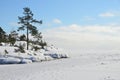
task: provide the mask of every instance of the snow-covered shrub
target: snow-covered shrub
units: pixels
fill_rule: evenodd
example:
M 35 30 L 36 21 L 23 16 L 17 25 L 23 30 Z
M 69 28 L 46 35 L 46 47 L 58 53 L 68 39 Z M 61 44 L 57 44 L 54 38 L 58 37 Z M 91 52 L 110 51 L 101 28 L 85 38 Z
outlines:
M 15 49 L 15 52 L 18 52 L 25 53 L 24 47 L 25 46 L 20 44 L 18 47 L 18 49 Z
M 55 59 L 59 59 L 60 58 L 58 54 L 50 53 L 48 54 L 44 54 L 45 56 L 49 56 Z
M 45 51 L 46 51 L 44 55 L 47 56 L 45 55 L 50 56 L 55 59 L 66 58 L 68 58 L 68 56 L 64 50 L 56 48 L 53 46 L 48 46 L 50 47 L 46 47 Z
M 3 46 L 1 42 L 0 45 L 1 46 Z
M 26 48 L 27 44 L 27 42 L 25 41 L 16 41 L 14 45 L 16 46 L 23 45 L 24 48 Z
M 5 46 L 7 44 L 3 42 L 2 43 L 1 41 L 0 46 Z
M 35 46 L 34 45 L 32 49 L 36 51 L 41 49 L 41 47 Z
M 51 53 L 47 54 L 43 54 L 46 56 L 49 56 L 55 59 L 66 58 L 68 58 L 68 55 L 64 54 Z
M 59 54 L 60 56 L 60 58 L 67 58 L 70 57 L 66 54 Z

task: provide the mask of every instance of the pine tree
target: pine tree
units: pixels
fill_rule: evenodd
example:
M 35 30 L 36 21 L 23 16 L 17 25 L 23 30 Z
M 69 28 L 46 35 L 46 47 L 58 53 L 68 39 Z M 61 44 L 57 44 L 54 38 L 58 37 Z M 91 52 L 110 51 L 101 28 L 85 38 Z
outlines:
M 21 27 L 18 28 L 18 32 L 20 30 L 25 30 L 26 27 L 27 31 L 27 51 L 29 48 L 29 38 L 28 34 L 31 33 L 32 35 L 36 35 L 38 32 L 37 28 L 33 25 L 33 23 L 37 23 L 42 24 L 42 20 L 38 21 L 35 19 L 33 19 L 33 14 L 31 10 L 29 9 L 31 8 L 26 7 L 22 9 L 24 9 L 23 15 L 24 13 L 24 16 L 20 17 L 18 17 L 19 21 L 18 24 L 21 24 Z
M 18 38 L 18 34 L 14 29 L 13 32 L 12 30 L 8 36 L 8 40 L 11 46 L 14 46 L 15 43 Z

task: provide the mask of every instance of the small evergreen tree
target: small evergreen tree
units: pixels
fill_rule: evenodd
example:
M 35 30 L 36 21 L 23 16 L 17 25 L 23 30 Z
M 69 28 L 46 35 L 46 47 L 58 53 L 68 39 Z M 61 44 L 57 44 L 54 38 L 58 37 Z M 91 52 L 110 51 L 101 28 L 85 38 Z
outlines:
M 11 46 L 15 46 L 14 45 L 18 37 L 18 33 L 14 30 L 12 31 L 11 31 L 8 37 L 8 41 L 9 41 Z
M 14 30 L 13 31 L 12 30 L 10 34 L 11 36 L 11 37 L 16 39 L 16 41 L 18 37 L 18 33 Z
M 5 42 L 6 40 L 6 33 L 0 26 L 0 42 Z
M 15 49 L 15 52 L 18 52 L 25 53 L 24 46 L 25 45 L 19 44 L 18 49 Z
M 36 41 L 32 41 L 33 45 L 34 44 L 40 45 L 43 50 L 46 45 L 47 47 L 47 43 L 46 42 L 41 39 L 43 39 L 42 34 L 43 33 L 39 32 L 33 37 L 37 40 Z
M 47 43 L 45 41 L 41 40 L 41 42 L 39 42 L 39 46 L 40 45 L 43 50 L 45 48 L 43 47 L 47 46 Z
M 15 46 L 14 45 L 16 41 L 16 39 L 9 34 L 9 38 L 8 38 L 11 46 Z
M 42 35 L 41 34 L 43 33 L 39 32 L 33 37 L 37 39 L 37 41 L 41 41 L 42 39 Z
M 24 34 L 19 37 L 20 41 L 26 41 L 26 36 Z

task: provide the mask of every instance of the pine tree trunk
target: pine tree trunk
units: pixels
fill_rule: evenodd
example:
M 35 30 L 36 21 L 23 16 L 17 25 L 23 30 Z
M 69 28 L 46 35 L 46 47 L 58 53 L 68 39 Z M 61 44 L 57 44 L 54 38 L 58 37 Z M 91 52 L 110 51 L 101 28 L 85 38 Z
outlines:
M 27 28 L 27 51 L 29 48 L 29 37 L 28 30 L 28 26 Z

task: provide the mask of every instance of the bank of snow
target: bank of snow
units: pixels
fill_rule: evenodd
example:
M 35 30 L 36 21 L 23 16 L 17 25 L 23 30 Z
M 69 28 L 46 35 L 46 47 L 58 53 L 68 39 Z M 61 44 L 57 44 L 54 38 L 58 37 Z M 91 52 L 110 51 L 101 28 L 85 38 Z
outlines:
M 17 52 L 15 52 L 15 49 L 19 49 L 16 47 L 12 47 L 8 45 L 2 45 L 4 46 L 0 46 L 0 64 L 20 64 L 27 63 L 38 62 L 51 60 L 63 58 L 67 58 L 68 57 L 67 53 L 63 51 L 60 49 L 56 48 L 52 46 L 48 46 L 44 49 L 36 50 L 38 51 L 32 50 L 28 50 L 24 49 L 25 51 L 25 53 Z M 24 42 L 18 42 L 22 44 Z

